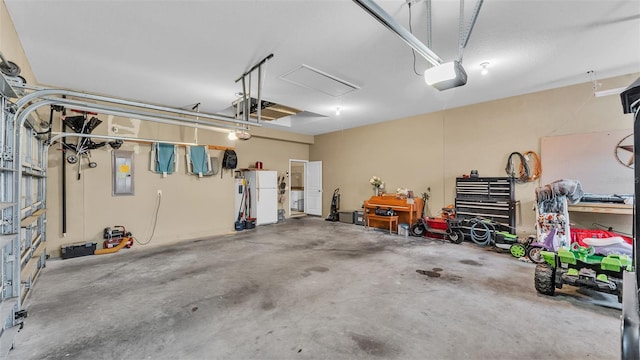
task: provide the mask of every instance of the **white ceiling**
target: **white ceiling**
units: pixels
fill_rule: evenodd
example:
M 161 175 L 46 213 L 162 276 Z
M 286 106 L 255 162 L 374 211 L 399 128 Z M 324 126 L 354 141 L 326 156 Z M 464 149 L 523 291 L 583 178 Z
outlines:
M 219 113 L 227 110 L 242 87 L 234 81 L 253 65 L 269 54 L 275 55 L 267 64 L 263 99 L 326 116 L 301 115 L 284 119 L 291 126 L 265 125 L 283 130 L 313 135 L 583 82 L 592 81 L 587 71 L 594 70 L 598 79 L 640 71 L 640 1 L 604 0 L 485 0 L 464 55 L 463 64 L 468 74 L 467 86 L 440 92 L 426 85 L 423 78 L 415 75 L 411 48 L 350 0 L 162 1 L 66 1 L 4 0 L 31 65 L 39 83 L 178 107 L 202 102 L 200 111 Z M 445 62 L 457 58 L 459 0 L 433 0 L 433 49 Z M 307 65 L 356 85 L 361 88 L 338 98 L 294 84 L 279 77 L 302 65 Z M 412 5 L 413 31 L 423 42 L 427 41 L 426 0 Z M 378 4 L 402 24 L 408 27 L 409 8 L 405 0 L 384 1 L 378 0 Z M 429 64 L 418 55 L 415 68 L 420 75 Z M 490 73 L 484 76 L 479 73 L 481 62 L 490 62 Z M 470 16 L 476 1 L 466 0 L 466 20 Z M 343 109 L 339 117 L 334 112 L 339 105 Z

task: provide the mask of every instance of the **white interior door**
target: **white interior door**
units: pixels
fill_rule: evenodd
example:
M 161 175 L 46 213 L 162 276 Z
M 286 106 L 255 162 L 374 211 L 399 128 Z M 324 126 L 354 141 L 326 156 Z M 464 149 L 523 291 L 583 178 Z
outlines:
M 305 194 L 304 209 L 306 214 L 322 216 L 322 161 L 314 161 L 306 163 L 304 179 L 305 184 L 304 189 Z

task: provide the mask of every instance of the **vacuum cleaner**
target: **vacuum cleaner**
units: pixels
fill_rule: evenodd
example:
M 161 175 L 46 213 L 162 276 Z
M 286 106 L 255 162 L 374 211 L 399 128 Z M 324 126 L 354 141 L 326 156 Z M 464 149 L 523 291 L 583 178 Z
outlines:
M 339 213 L 338 213 L 340 201 L 339 187 L 335 189 L 332 197 L 330 213 L 326 219 L 326 221 L 330 221 L 335 222 L 339 220 Z

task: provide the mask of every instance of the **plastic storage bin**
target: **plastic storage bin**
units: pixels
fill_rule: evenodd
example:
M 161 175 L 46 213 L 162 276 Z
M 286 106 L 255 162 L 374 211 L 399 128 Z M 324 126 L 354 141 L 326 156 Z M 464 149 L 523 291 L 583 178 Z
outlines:
M 354 211 L 340 211 L 339 214 L 339 221 L 345 223 L 353 224 L 354 222 Z
M 359 210 L 355 210 L 353 214 L 354 220 L 354 224 L 359 225 L 364 225 L 364 212 Z
M 401 223 L 399 224 L 398 225 L 398 235 L 408 237 L 409 231 L 409 225 L 405 223 Z
M 247 218 L 244 222 L 244 229 L 251 229 L 255 228 L 256 224 L 256 218 Z
M 71 258 L 83 256 L 93 255 L 96 249 L 97 243 L 86 243 L 81 245 L 66 245 L 61 247 L 61 255 L 62 259 L 66 259 Z

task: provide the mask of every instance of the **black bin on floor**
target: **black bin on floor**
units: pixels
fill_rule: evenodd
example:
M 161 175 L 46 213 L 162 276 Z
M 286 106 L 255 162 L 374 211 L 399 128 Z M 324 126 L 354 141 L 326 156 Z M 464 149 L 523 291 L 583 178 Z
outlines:
M 61 255 L 62 259 L 74 258 L 82 256 L 93 255 L 96 249 L 97 243 L 86 243 L 81 245 L 70 245 L 62 246 L 61 251 Z

